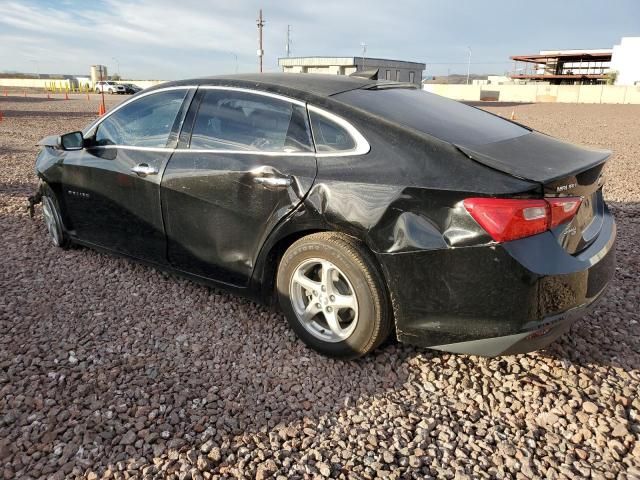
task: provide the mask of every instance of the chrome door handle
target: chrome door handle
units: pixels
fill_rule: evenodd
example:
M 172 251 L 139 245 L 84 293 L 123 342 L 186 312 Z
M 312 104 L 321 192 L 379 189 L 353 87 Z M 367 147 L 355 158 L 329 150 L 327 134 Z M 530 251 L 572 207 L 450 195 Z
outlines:
M 139 176 L 143 176 L 157 174 L 158 172 L 155 168 L 145 163 L 141 163 L 131 168 L 131 171 L 139 175 Z
M 276 188 L 287 187 L 291 185 L 292 181 L 290 178 L 282 177 L 254 177 L 254 182 L 269 188 Z

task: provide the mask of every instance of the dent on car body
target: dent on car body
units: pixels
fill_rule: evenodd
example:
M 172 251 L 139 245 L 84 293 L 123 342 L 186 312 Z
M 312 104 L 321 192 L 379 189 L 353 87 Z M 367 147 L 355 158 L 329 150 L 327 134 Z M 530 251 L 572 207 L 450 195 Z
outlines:
M 355 184 L 330 181 L 320 181 L 312 187 L 305 201 L 305 206 L 325 218 L 332 228 L 351 229 L 355 237 L 362 238 L 375 252 L 392 254 L 473 245 L 484 245 L 492 241 L 489 237 L 470 216 L 466 214 L 457 193 L 441 194 L 438 200 L 432 191 L 427 195 L 431 197 L 431 204 L 425 201 L 426 192 L 418 188 L 406 188 L 393 185 L 373 184 Z M 451 206 L 446 208 L 440 200 L 446 200 L 447 196 Z

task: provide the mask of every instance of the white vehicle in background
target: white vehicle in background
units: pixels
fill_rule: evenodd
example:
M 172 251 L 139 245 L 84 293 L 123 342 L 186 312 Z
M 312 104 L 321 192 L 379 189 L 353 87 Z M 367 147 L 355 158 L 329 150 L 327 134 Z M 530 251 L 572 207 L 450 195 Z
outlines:
M 98 81 L 95 86 L 95 93 L 103 93 L 116 94 L 114 93 L 122 94 L 126 94 L 126 88 L 122 85 L 112 81 Z

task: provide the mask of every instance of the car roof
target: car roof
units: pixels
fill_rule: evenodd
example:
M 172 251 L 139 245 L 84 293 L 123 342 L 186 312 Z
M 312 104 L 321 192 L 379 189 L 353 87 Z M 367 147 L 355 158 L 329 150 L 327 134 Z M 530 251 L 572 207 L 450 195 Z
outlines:
M 348 91 L 378 84 L 383 82 L 362 78 L 338 75 L 301 73 L 256 73 L 254 74 L 241 74 L 196 78 L 162 83 L 152 88 L 164 88 L 173 86 L 188 85 L 206 86 L 204 85 L 238 87 L 269 91 L 302 98 L 306 95 L 312 95 L 322 97 L 327 97 Z

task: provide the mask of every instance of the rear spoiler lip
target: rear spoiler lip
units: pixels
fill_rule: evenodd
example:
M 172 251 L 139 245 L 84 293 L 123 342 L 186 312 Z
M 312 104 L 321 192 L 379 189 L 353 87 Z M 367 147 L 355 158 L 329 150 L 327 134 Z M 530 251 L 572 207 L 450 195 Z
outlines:
M 539 138 L 546 138 L 554 144 L 563 144 L 572 150 L 579 149 L 584 151 L 584 160 L 580 159 L 580 164 L 562 171 L 561 166 L 568 167 L 570 162 L 577 161 L 568 159 L 566 164 L 557 164 L 545 167 L 541 166 L 538 172 L 528 172 L 519 171 L 518 167 L 510 164 L 498 156 L 478 151 L 486 145 L 472 146 L 466 146 L 458 144 L 453 145 L 470 159 L 499 172 L 522 180 L 539 183 L 543 185 L 576 175 L 606 162 L 612 154 L 612 150 L 596 149 L 570 144 L 536 132 L 524 136 L 534 135 Z M 540 145 L 540 153 L 544 156 L 544 145 Z M 549 150 L 549 153 L 558 153 Z

